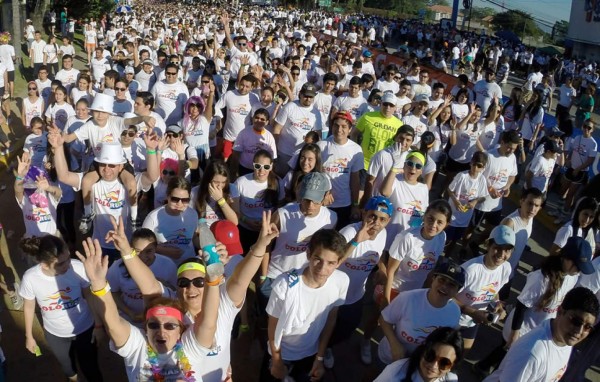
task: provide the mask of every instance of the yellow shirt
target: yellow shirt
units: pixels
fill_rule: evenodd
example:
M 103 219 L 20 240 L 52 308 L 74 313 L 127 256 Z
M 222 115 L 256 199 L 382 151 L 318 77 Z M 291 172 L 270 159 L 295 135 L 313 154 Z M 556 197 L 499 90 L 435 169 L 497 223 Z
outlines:
M 363 135 L 361 145 L 364 155 L 365 165 L 365 169 L 368 169 L 371 157 L 379 151 L 393 143 L 393 139 L 399 127 L 403 125 L 402 121 L 396 117 L 385 118 L 380 111 L 374 111 L 364 114 L 358 121 L 356 127 Z

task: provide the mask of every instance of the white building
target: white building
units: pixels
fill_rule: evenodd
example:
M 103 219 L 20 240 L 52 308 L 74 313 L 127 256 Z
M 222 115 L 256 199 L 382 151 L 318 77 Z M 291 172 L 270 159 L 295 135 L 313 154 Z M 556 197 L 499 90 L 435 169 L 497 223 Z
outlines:
M 567 39 L 573 40 L 573 54 L 579 57 L 584 57 L 591 60 L 600 61 L 600 2 L 589 0 L 573 0 L 571 10 Z

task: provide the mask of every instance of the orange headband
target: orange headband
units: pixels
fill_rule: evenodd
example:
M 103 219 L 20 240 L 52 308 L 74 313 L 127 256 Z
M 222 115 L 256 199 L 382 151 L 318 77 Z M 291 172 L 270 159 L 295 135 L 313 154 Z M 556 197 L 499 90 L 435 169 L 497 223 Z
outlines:
M 159 306 L 148 309 L 146 316 L 146 320 L 152 317 L 172 317 L 177 319 L 178 321 L 183 322 L 183 317 L 181 311 L 175 308 L 166 306 Z

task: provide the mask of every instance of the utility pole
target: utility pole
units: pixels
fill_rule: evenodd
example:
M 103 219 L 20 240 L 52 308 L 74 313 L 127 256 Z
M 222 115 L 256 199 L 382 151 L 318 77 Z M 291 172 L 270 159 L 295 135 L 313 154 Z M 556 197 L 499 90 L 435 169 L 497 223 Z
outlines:
M 21 39 L 23 32 L 21 25 L 21 3 L 20 5 L 21 0 L 12 0 L 12 20 L 13 28 L 12 39 L 12 43 L 15 49 L 15 54 L 18 62 L 20 60 L 22 48 L 21 43 Z

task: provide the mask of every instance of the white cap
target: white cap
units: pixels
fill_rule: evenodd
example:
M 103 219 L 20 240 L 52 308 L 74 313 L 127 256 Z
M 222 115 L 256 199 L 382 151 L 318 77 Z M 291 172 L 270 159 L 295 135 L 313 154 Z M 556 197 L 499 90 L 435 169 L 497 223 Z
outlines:
M 106 94 L 101 93 L 97 93 L 89 109 L 90 110 L 110 113 L 112 116 L 113 112 L 114 97 Z
M 94 159 L 96 162 L 104 164 L 123 164 L 127 161 L 125 157 L 123 149 L 120 143 L 116 142 L 104 142 L 102 144 L 100 153 L 96 155 Z
M 391 92 L 384 92 L 384 94 L 382 97 L 381 103 L 383 104 L 386 103 L 390 103 L 394 105 L 397 105 L 397 98 L 395 94 L 392 93 L 394 92 L 389 91 Z

